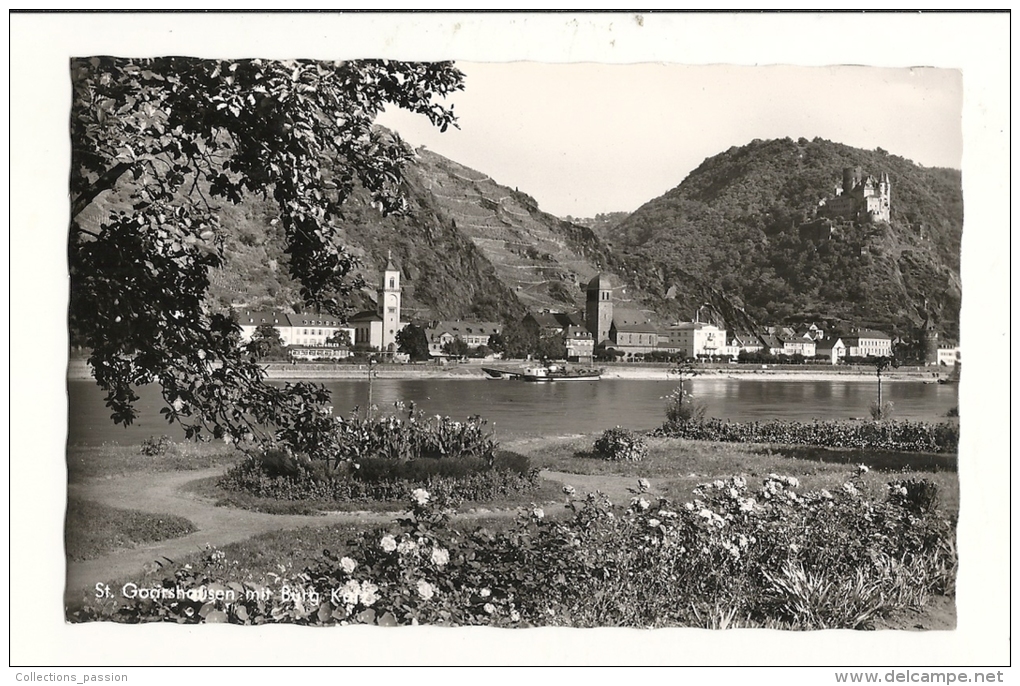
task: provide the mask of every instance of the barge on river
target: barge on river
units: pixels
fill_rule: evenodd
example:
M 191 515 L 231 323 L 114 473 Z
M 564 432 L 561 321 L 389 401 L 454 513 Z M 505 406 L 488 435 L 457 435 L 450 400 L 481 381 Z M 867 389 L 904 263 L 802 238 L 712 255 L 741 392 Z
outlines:
M 539 383 L 571 381 L 596 381 L 601 378 L 602 370 L 590 369 L 570 369 L 557 365 L 546 365 L 537 367 L 528 367 L 521 370 L 511 370 L 491 368 L 482 368 L 488 379 L 518 380 Z

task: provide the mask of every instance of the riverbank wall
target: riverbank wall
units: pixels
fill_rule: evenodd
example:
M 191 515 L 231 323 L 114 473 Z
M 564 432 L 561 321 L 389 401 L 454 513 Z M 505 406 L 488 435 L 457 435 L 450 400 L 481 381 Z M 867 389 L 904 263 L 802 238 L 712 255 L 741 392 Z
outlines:
M 732 364 L 697 367 L 698 379 L 735 379 L 791 381 L 875 381 L 875 368 L 862 365 L 825 367 L 821 366 Z M 486 380 L 482 366 L 517 370 L 525 364 L 518 361 L 496 362 L 471 362 L 462 363 L 436 364 L 378 364 L 372 366 L 375 379 L 453 380 Z M 333 379 L 368 380 L 369 366 L 364 364 L 266 363 L 267 378 L 275 380 L 326 380 Z M 649 364 L 633 365 L 610 363 L 601 365 L 604 379 L 665 380 L 678 380 L 668 364 Z M 948 377 L 950 368 L 902 367 L 882 372 L 883 381 L 900 382 L 934 383 L 937 379 Z M 85 359 L 71 359 L 68 365 L 68 380 L 85 380 L 93 378 Z

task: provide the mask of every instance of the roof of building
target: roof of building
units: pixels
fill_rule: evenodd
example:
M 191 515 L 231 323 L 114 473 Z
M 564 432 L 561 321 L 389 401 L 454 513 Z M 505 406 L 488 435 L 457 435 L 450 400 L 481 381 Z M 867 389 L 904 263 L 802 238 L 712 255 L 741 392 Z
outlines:
M 529 313 L 529 315 L 537 324 L 541 329 L 565 329 L 571 326 L 585 326 L 583 320 L 578 316 L 566 313 L 554 312 Z
M 242 326 L 258 326 L 264 324 L 277 325 L 288 326 L 287 314 L 282 312 L 270 311 L 255 311 L 245 310 L 237 313 L 238 323 Z
M 831 350 L 841 343 L 842 343 L 842 339 L 839 336 L 834 338 L 823 338 L 816 341 L 816 351 L 818 352 Z M 845 343 L 843 343 L 843 344 L 845 348 Z
M 477 322 L 454 320 L 449 321 L 437 321 L 434 326 L 428 327 L 427 331 L 438 333 L 440 335 L 445 332 L 457 336 L 489 336 L 500 333 L 502 328 L 500 324 L 495 322 Z
M 616 308 L 613 313 L 612 327 L 618 331 L 642 333 L 657 333 L 658 329 L 655 325 L 648 321 L 647 317 L 641 311 L 623 308 Z
M 863 329 L 856 332 L 858 338 L 891 340 L 890 336 L 880 331 L 867 329 Z
M 287 313 L 286 316 L 291 326 L 295 327 L 304 326 L 315 326 L 338 327 L 342 326 L 346 323 L 341 318 L 330 315 L 326 315 L 313 313 Z
M 375 310 L 364 310 L 350 317 L 348 321 L 351 323 L 367 321 L 382 321 L 382 319 Z
M 588 283 L 586 290 L 590 291 L 593 290 L 609 290 L 613 288 L 607 275 L 600 273 L 592 278 Z

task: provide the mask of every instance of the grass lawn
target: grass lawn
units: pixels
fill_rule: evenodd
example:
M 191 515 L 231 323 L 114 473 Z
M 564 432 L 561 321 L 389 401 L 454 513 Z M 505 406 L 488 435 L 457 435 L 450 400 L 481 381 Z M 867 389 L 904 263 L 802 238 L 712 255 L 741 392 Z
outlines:
M 83 561 L 97 558 L 119 548 L 180 537 L 197 531 L 194 523 L 182 517 L 168 514 L 154 514 L 111 507 L 79 498 L 69 497 L 65 524 L 65 545 L 67 558 L 71 561 Z
M 738 475 L 744 476 L 752 487 L 757 487 L 764 476 L 773 473 L 796 477 L 801 483 L 801 491 L 840 488 L 858 464 L 864 464 L 871 470 L 863 479 L 872 497 L 884 497 L 887 482 L 900 479 L 923 478 L 935 482 L 939 488 L 941 507 L 947 515 L 956 516 L 959 506 L 959 487 L 955 455 L 832 449 L 816 447 L 704 442 L 669 438 L 647 438 L 648 455 L 640 462 L 609 462 L 591 456 L 595 435 L 568 442 L 555 443 L 529 454 L 534 466 L 558 472 L 610 477 L 649 478 L 656 493 L 681 501 L 689 500 L 693 489 L 702 482 Z
M 219 444 L 189 443 L 172 443 L 164 455 L 148 456 L 142 454 L 139 446 L 124 446 L 109 444 L 98 446 L 69 445 L 67 453 L 68 483 L 79 483 L 92 479 L 110 478 L 133 473 L 148 472 L 193 471 L 234 464 L 242 459 L 243 455 L 234 448 Z

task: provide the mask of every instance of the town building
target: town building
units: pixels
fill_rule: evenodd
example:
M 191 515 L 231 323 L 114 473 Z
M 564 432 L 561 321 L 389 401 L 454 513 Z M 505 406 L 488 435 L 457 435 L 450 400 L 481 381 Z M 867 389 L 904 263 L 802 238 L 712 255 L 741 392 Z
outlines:
M 327 345 L 327 340 L 340 330 L 346 330 L 353 341 L 354 329 L 345 324 L 340 318 L 330 315 L 307 313 L 290 313 L 270 311 L 258 311 L 244 310 L 237 313 L 238 323 L 241 328 L 241 337 L 243 342 L 250 341 L 257 328 L 262 325 L 270 325 L 277 329 L 284 346 L 299 346 L 322 347 Z
M 815 356 L 818 357 L 825 356 L 833 366 L 837 364 L 846 356 L 847 349 L 842 339 L 838 337 L 826 338 L 816 341 Z
M 879 331 L 864 329 L 855 332 L 851 335 L 843 338 L 847 357 L 892 357 L 892 340 L 890 336 Z
M 942 344 L 937 351 L 937 364 L 941 366 L 957 366 L 960 362 L 960 350 L 959 346 L 948 344 Z
M 800 355 L 806 358 L 815 356 L 816 352 L 816 341 L 809 336 L 792 336 L 794 337 L 782 338 L 783 348 L 781 354 L 790 356 L 795 355 Z
M 848 167 L 843 169 L 843 181 L 841 187 L 836 187 L 833 196 L 822 201 L 818 208 L 818 214 L 824 217 L 837 218 L 860 222 L 890 221 L 891 205 L 891 183 L 887 173 L 881 173 L 879 180 L 870 175 L 864 176 L 861 167 Z
M 563 333 L 567 359 L 571 361 L 586 363 L 591 363 L 593 359 L 594 349 L 594 337 L 586 327 L 582 326 L 571 325 L 565 329 Z
M 425 327 L 426 337 L 428 341 L 430 354 L 434 357 L 445 356 L 444 347 L 458 339 L 462 340 L 468 348 L 475 348 L 489 345 L 490 336 L 501 334 L 502 328 L 500 324 L 493 322 L 444 321 L 434 321 Z
M 712 324 L 694 321 L 696 322 L 681 322 L 668 327 L 670 346 L 686 358 L 695 358 L 707 356 L 731 355 L 726 340 L 726 331 Z

